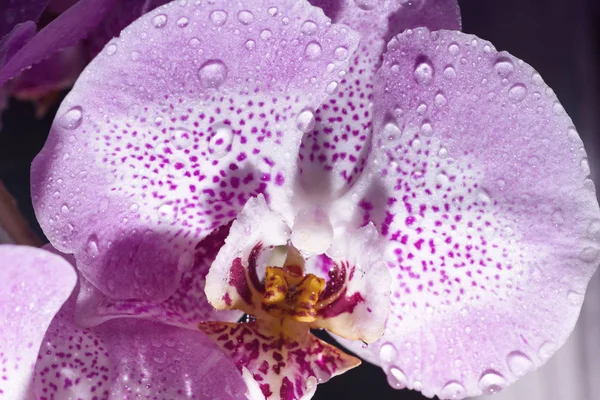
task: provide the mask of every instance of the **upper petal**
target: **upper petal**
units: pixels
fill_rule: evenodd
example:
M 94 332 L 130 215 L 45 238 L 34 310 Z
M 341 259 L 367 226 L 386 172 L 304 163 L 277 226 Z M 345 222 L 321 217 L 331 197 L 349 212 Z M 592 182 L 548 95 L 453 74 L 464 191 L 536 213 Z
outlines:
M 76 275 L 72 267 L 65 260 L 46 251 L 30 247 L 9 245 L 0 245 L 0 311 L 0 398 L 14 400 L 29 398 L 29 385 L 39 348 L 46 330 L 53 318 L 70 294 L 76 284 Z
M 303 1 L 286 1 L 275 7 L 265 0 L 247 7 L 223 1 L 210 3 L 174 2 L 148 13 L 124 30 L 86 69 L 60 109 L 45 147 L 35 160 L 32 167 L 34 205 L 44 231 L 56 247 L 65 252 L 73 252 L 84 275 L 102 291 L 116 298 L 145 298 L 164 299 L 174 291 L 181 273 L 178 267 L 202 238 L 234 217 L 249 196 L 263 191 L 284 208 L 295 167 L 293 161 L 302 131 L 308 110 L 316 108 L 326 95 L 325 87 L 347 63 L 334 60 L 334 49 L 342 44 L 352 50 L 357 38 L 348 28 L 332 25 L 320 10 Z M 319 38 L 307 38 L 302 32 L 301 25 L 310 20 L 319 28 Z
M 357 51 L 352 56 L 342 48 L 336 50 L 336 56 L 342 59 L 351 57 L 351 66 L 348 74 L 341 75 L 332 89 L 333 95 L 317 110 L 315 128 L 304 136 L 300 156 L 300 164 L 302 171 L 300 182 L 303 188 L 311 198 L 335 198 L 344 193 L 360 174 L 364 167 L 371 144 L 372 120 L 372 106 L 374 91 L 373 81 L 387 43 L 390 38 L 406 29 L 423 26 L 432 30 L 443 29 L 460 29 L 460 15 L 457 0 L 404 0 L 400 1 L 358 0 L 312 0 L 313 4 L 323 7 L 327 15 L 331 16 L 334 21 L 346 24 L 361 33 L 361 40 Z
M 391 314 L 383 340 L 367 349 L 353 348 L 360 354 L 384 367 L 393 386 L 420 389 L 427 395 L 454 398 L 495 392 L 545 361 L 567 338 L 578 316 L 586 285 L 599 260 L 600 214 L 584 150 L 575 128 L 554 94 L 532 67 L 505 52 L 498 53 L 490 43 L 458 32 L 417 30 L 399 36 L 391 42 L 376 82 L 374 154 L 367 171 L 353 194 L 358 202 L 356 223 L 372 220 L 390 241 L 388 258 L 393 281 Z
M 0 24 L 0 38 L 6 35 L 18 24 L 28 21 L 37 22 L 48 4 L 51 0 L 29 0 L 25 1 L 19 0 L 4 0 L 0 5 L 0 15 L 2 16 L 2 20 Z

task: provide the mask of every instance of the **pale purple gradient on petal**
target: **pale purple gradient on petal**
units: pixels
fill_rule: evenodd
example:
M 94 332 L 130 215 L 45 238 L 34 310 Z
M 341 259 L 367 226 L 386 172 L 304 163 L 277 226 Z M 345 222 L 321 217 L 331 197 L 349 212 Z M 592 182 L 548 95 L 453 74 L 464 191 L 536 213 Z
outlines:
M 332 197 L 335 198 L 344 193 L 360 174 L 364 167 L 370 149 L 372 126 L 373 81 L 386 45 L 390 38 L 406 29 L 424 26 L 431 30 L 446 29 L 460 29 L 460 13 L 456 0 L 379 1 L 375 0 L 355 0 L 323 1 L 313 0 L 313 4 L 322 6 L 334 21 L 346 24 L 361 33 L 361 40 L 358 51 L 352 55 L 342 48 L 336 49 L 336 57 L 343 59 L 351 56 L 351 66 L 348 74 L 338 77 L 335 85 L 330 86 L 332 96 L 317 110 L 315 129 L 304 137 L 300 154 L 300 166 L 302 170 L 300 182 L 304 190 L 313 197 L 325 201 Z M 314 34 L 307 28 L 307 34 Z
M 0 86 L 26 68 L 40 61 L 65 48 L 74 45 L 87 36 L 91 29 L 98 25 L 110 9 L 114 0 L 81 0 L 59 16 L 44 28 L 12 57 L 0 70 Z
M 127 319 L 113 320 L 93 329 L 84 329 L 76 326 L 73 317 L 75 310 L 75 296 L 64 306 L 53 321 L 45 336 L 36 367 L 33 387 L 37 398 L 63 398 L 136 399 L 142 396 L 175 399 L 212 399 L 216 398 L 243 399 L 246 388 L 232 361 L 218 349 L 216 345 L 201 332 L 172 327 L 155 322 Z
M 359 199 L 354 222 L 375 221 L 381 233 L 391 240 L 387 256 L 393 278 L 392 307 L 384 338 L 366 349 L 351 347 L 359 354 L 385 368 L 392 386 L 413 388 L 441 398 L 459 398 L 498 391 L 532 369 L 544 363 L 567 338 L 577 319 L 587 284 L 599 261 L 600 213 L 581 140 L 551 89 L 530 66 L 475 36 L 449 31 L 432 32 L 421 28 L 393 40 L 376 81 L 374 150 L 363 180 L 356 185 L 353 195 Z
M 84 278 L 80 278 L 81 289 L 78 296 L 77 313 L 77 324 L 86 327 L 94 326 L 111 319 L 123 317 L 149 319 L 162 322 L 171 325 L 196 329 L 199 322 L 206 321 L 222 321 L 233 322 L 239 320 L 243 314 L 239 311 L 216 311 L 208 302 L 204 293 L 206 275 L 218 251 L 223 245 L 229 231 L 229 227 L 225 226 L 218 229 L 199 243 L 195 250 L 195 260 L 190 268 L 183 273 L 177 291 L 163 302 L 155 302 L 131 299 L 119 300 L 113 300 L 100 291 L 92 284 Z
M 30 247 L 9 245 L 0 245 L 0 311 L 0 398 L 10 400 L 29 397 L 29 384 L 37 357 L 38 351 L 46 330 L 53 318 L 70 294 L 76 283 L 76 274 L 72 267 L 61 258 L 46 251 Z
M 352 51 L 358 39 L 348 27 L 331 25 L 320 9 L 312 7 L 305 1 L 289 1 L 279 4 L 275 13 L 261 1 L 253 5 L 251 11 L 229 3 L 172 3 L 150 12 L 131 25 L 88 66 L 60 109 L 45 147 L 32 164 L 33 200 L 42 227 L 53 244 L 63 252 L 75 254 L 82 274 L 104 293 L 115 299 L 132 298 L 161 301 L 174 294 L 192 250 L 207 234 L 234 218 L 249 196 L 265 192 L 276 206 L 286 206 L 296 169 L 294 159 L 302 133 L 296 116 L 319 105 L 326 96 L 326 85 L 347 66 L 347 61 L 336 61 L 333 52 L 340 45 Z M 302 24 L 310 19 L 316 23 L 320 33 L 317 39 L 302 35 Z M 63 157 L 55 158 L 59 148 Z M 80 194 L 70 199 L 69 192 Z

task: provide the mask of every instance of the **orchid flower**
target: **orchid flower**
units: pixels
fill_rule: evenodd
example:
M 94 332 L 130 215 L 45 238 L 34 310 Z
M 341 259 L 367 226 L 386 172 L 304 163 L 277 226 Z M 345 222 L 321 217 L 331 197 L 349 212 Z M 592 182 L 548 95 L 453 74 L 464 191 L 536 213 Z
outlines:
M 310 398 L 317 384 L 357 364 L 358 360 L 312 337 L 309 328 L 325 328 L 338 335 L 341 343 L 384 369 L 393 387 L 409 387 L 445 399 L 495 392 L 545 361 L 570 333 L 580 308 L 586 285 L 597 264 L 600 216 L 581 141 L 555 96 L 532 67 L 478 38 L 452 30 L 460 27 L 457 5 L 452 1 L 319 2 L 327 14 L 303 1 L 256 1 L 232 4 L 219 0 L 208 3 L 177 1 L 150 12 L 125 29 L 88 66 L 60 108 L 48 141 L 32 166 L 32 194 L 38 218 L 51 243 L 62 253 L 73 254 L 81 285 L 59 315 L 65 325 L 89 338 L 82 362 L 39 379 L 41 391 L 58 397 L 96 391 L 103 378 L 108 392 L 119 399 L 137 389 L 150 396 L 191 397 L 206 378 L 203 360 L 218 347 L 230 357 L 222 362 L 223 371 L 234 365 L 251 398 Z M 52 349 L 69 349 L 78 335 L 59 335 L 50 329 L 45 340 Z M 171 358 L 169 333 L 180 338 L 178 349 L 188 346 L 184 361 Z M 89 366 L 111 365 L 110 378 L 86 375 Z M 140 350 L 125 344 L 135 329 L 145 333 Z M 256 318 L 244 324 L 231 323 L 241 316 L 234 308 Z M 122 342 L 110 340 L 123 331 Z

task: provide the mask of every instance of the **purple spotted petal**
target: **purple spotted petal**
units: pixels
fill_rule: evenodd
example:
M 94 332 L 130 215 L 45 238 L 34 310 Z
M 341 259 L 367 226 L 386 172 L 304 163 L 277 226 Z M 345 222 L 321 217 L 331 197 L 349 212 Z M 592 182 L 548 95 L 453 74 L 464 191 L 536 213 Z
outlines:
M 348 25 L 361 33 L 361 41 L 358 50 L 353 56 L 343 47 L 336 49 L 335 56 L 342 61 L 351 56 L 351 66 L 348 74 L 339 76 L 336 82 L 328 87 L 333 95 L 317 110 L 315 129 L 304 137 L 300 154 L 300 164 L 302 171 L 300 181 L 304 189 L 313 197 L 332 196 L 336 198 L 352 184 L 363 170 L 370 147 L 371 138 L 372 104 L 374 91 L 373 82 L 375 74 L 380 65 L 385 46 L 390 38 L 406 29 L 424 26 L 432 30 L 443 29 L 460 29 L 460 15 L 457 0 L 404 0 L 400 1 L 354 0 L 331 1 L 313 0 L 313 4 L 323 6 L 325 10 L 334 20 Z M 317 34 L 314 30 L 305 28 L 306 35 Z
M 40 17 L 50 1 L 51 0 L 3 0 L 0 5 L 0 38 L 1 38 L 8 34 L 16 25 L 29 21 L 36 23 Z
M 0 399 L 20 399 L 29 397 L 29 385 L 38 351 L 46 330 L 53 318 L 70 294 L 76 283 L 76 275 L 72 267 L 61 258 L 43 250 L 30 247 L 7 245 L 0 245 L 0 258 L 2 262 L 0 272 Z
M 238 321 L 243 313 L 236 311 L 216 311 L 208 302 L 204 293 L 205 279 L 207 272 L 217 253 L 222 246 L 229 231 L 228 227 L 224 226 L 213 233 L 199 243 L 195 250 L 195 259 L 192 266 L 182 274 L 178 289 L 169 298 L 162 302 L 156 302 L 132 299 L 114 300 L 104 294 L 84 278 L 80 279 L 81 289 L 79 293 L 77 308 L 77 324 L 84 326 L 94 326 L 111 319 L 122 317 L 141 318 L 159 321 L 172 325 L 181 326 L 195 329 L 198 323 L 202 321 Z
M 251 400 L 301 400 L 310 399 L 314 393 L 317 383 L 322 383 L 359 365 L 360 360 L 317 338 L 306 330 L 303 335 L 291 338 L 282 334 L 274 334 L 281 329 L 271 330 L 265 328 L 261 321 L 243 324 L 212 322 L 200 324 L 199 329 L 208 335 L 229 355 L 243 376 L 248 386 L 257 385 L 256 394 L 250 397 Z M 251 373 L 248 377 L 244 369 Z
M 420 29 L 400 35 L 392 42 L 376 81 L 374 155 L 364 180 L 357 185 L 356 197 L 361 189 L 360 218 L 375 221 L 381 233 L 390 240 L 388 259 L 393 279 L 392 309 L 384 337 L 377 344 L 364 349 L 353 347 L 360 355 L 384 367 L 392 386 L 412 388 L 447 399 L 495 392 L 545 361 L 567 338 L 577 319 L 586 285 L 599 260 L 600 213 L 582 144 L 571 121 L 549 87 L 532 67 L 474 36 L 450 31 L 433 32 Z
M 93 28 L 99 24 L 115 0 L 81 0 L 66 11 L 41 30 L 38 34 L 16 53 L 0 70 L 0 86 L 26 68 L 40 61 L 65 48 L 76 44 L 88 34 Z
M 220 351 L 214 343 L 200 332 L 173 327 L 154 322 L 126 319 L 110 321 L 93 329 L 78 328 L 74 323 L 75 297 L 71 297 L 55 318 L 47 332 L 36 364 L 33 388 L 37 398 L 56 399 L 109 399 L 114 400 L 148 398 L 181 399 L 245 399 L 246 388 L 239 373 L 229 358 Z
M 265 0 L 254 4 L 251 10 L 227 2 L 203 3 L 172 3 L 151 12 L 132 24 L 89 65 L 60 109 L 46 145 L 33 164 L 33 194 L 35 207 L 42 226 L 52 243 L 63 252 L 76 254 L 79 269 L 98 289 L 114 298 L 165 299 L 174 292 L 195 245 L 210 232 L 234 218 L 249 196 L 263 192 L 280 207 L 286 208 L 295 170 L 294 161 L 302 131 L 310 109 L 316 108 L 326 95 L 325 87 L 347 63 L 335 61 L 334 48 L 344 45 L 352 50 L 357 38 L 347 27 L 332 25 L 320 10 L 302 1 L 288 1 L 271 8 Z M 307 20 L 314 21 L 321 33 L 318 38 L 307 38 L 300 29 Z

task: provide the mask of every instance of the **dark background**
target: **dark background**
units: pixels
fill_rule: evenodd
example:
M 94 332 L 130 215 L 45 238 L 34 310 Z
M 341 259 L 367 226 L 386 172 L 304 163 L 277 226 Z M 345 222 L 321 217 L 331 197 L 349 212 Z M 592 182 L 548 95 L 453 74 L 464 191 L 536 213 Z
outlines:
M 577 127 L 586 146 L 592 171 L 592 177 L 597 178 L 600 171 L 600 139 L 597 133 L 600 91 L 598 65 L 600 30 L 600 6 L 597 0 L 459 0 L 463 19 L 463 30 L 490 41 L 500 50 L 506 50 L 530 64 L 539 71 L 549 86 L 553 88 Z M 35 221 L 29 197 L 29 167 L 32 159 L 42 146 L 58 105 L 42 120 L 35 120 L 33 107 L 29 104 L 11 100 L 9 108 L 2 117 L 4 126 L 0 138 L 0 179 L 18 200 L 21 210 L 41 236 L 42 234 Z M 406 390 L 398 391 L 388 386 L 384 373 L 377 367 L 363 362 L 363 365 L 319 387 L 315 399 L 425 399 L 419 393 Z

